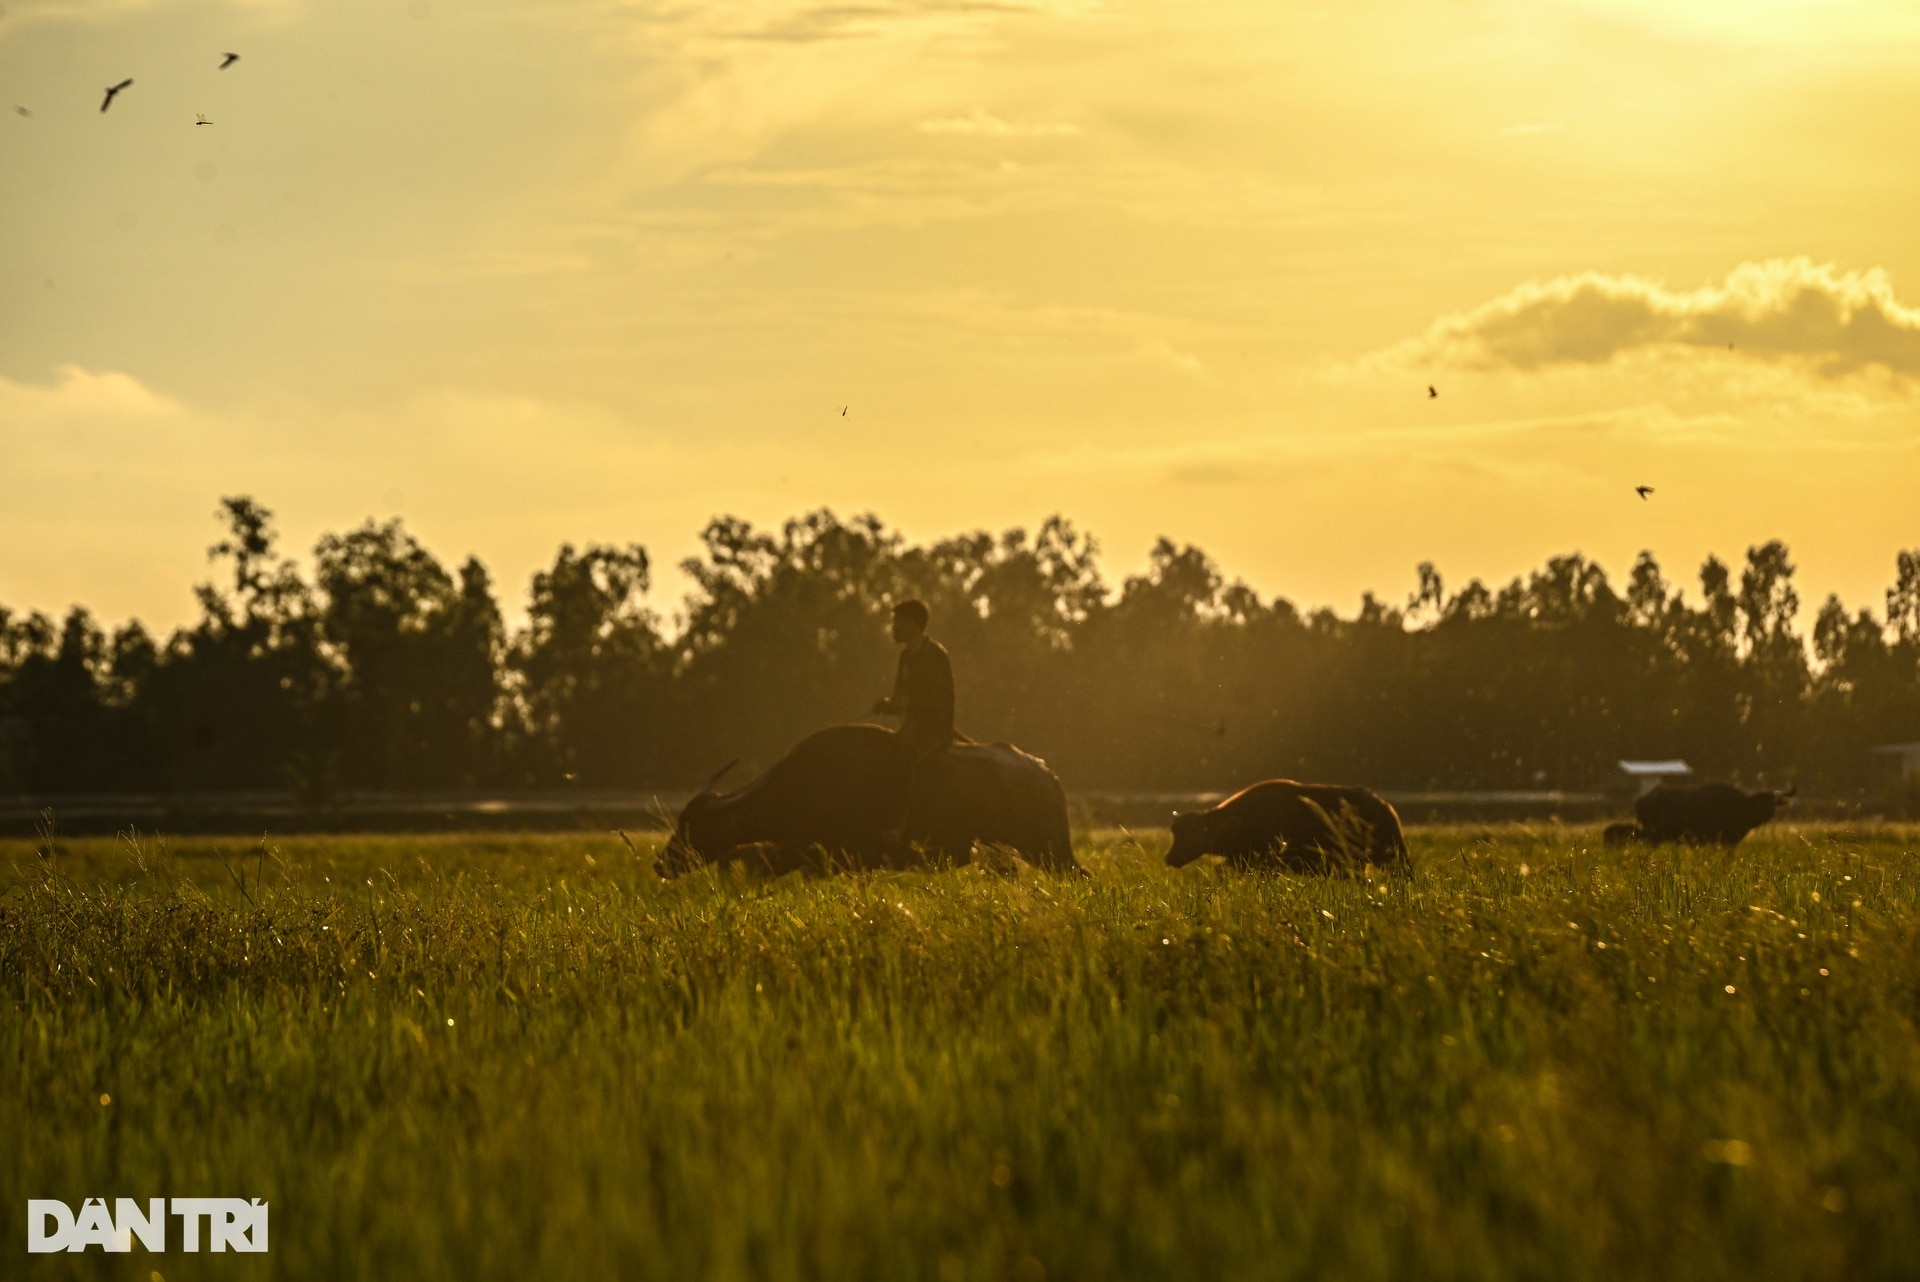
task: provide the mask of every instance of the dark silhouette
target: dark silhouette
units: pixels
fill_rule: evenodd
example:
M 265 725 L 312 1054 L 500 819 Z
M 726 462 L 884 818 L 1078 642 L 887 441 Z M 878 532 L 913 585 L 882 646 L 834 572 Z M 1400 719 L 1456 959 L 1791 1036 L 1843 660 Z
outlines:
M 892 607 L 892 634 L 894 641 L 901 645 L 893 693 L 875 702 L 873 712 L 902 717 L 899 738 L 916 759 L 950 744 L 954 739 L 954 682 L 950 657 L 944 647 L 926 635 L 931 613 L 924 602 L 910 598 Z
M 886 601 L 925 600 L 966 686 L 968 729 L 1036 752 L 1078 790 L 1206 789 L 1222 778 L 1346 778 L 1380 789 L 1594 788 L 1611 778 L 1620 757 L 1682 756 L 1707 778 L 1799 779 L 1807 788 L 1905 807 L 1876 745 L 1920 739 L 1920 549 L 1899 553 L 1883 608 L 1845 608 L 1830 598 L 1806 624 L 1786 547 L 1760 543 L 1732 566 L 1709 557 L 1685 592 L 1645 553 L 1620 583 L 1581 555 L 1561 556 L 1505 585 L 1451 587 L 1427 564 L 1403 607 L 1369 594 L 1355 613 L 1303 612 L 1231 580 L 1199 549 L 1161 541 L 1142 572 L 1111 585 L 1100 576 L 1095 542 L 1058 517 L 1034 531 L 972 532 L 914 545 L 876 519 L 812 512 L 768 531 L 729 517 L 708 524 L 674 628 L 649 602 L 650 562 L 640 546 L 566 548 L 514 593 L 522 626 L 507 626 L 498 587 L 478 561 L 444 565 L 396 521 L 324 537 L 302 563 L 278 548 L 269 511 L 248 498 L 229 498 L 194 621 L 168 634 L 101 622 L 79 607 L 61 619 L 0 608 L 0 795 L 291 789 L 318 805 L 340 790 L 559 787 L 571 773 L 585 789 L 673 789 L 734 754 L 761 769 L 809 733 L 872 701 L 872 674 L 892 659 Z
M 1635 810 L 1639 828 L 1638 839 L 1654 843 L 1676 842 L 1733 846 L 1791 802 L 1793 792 L 1773 790 L 1749 791 L 1724 783 L 1679 786 L 1663 783 L 1635 800 Z
M 1170 867 L 1182 867 L 1207 854 L 1222 854 L 1234 868 L 1268 867 L 1303 872 L 1350 870 L 1365 864 L 1404 865 L 1409 857 L 1400 822 L 1392 806 L 1367 788 L 1270 780 L 1243 789 L 1209 810 L 1172 816 L 1173 844 L 1165 860 Z
M 212 124 L 203 114 L 197 113 L 195 122 L 196 126 Z
M 109 109 L 116 96 L 135 82 L 129 78 L 107 88 L 100 109 L 103 114 Z
M 912 597 L 893 606 L 891 614 L 891 635 L 901 647 L 893 693 L 876 701 L 871 711 L 903 718 L 896 737 L 905 768 L 904 794 L 900 812 L 900 828 L 904 831 L 917 817 L 916 805 L 936 757 L 955 742 L 954 713 L 954 685 L 951 661 L 944 647 L 926 635 L 931 613 L 925 602 Z
M 22 105 L 16 105 L 15 112 L 20 116 L 24 118 L 30 118 L 33 113 L 27 108 Z
M 1437 398 L 1438 394 L 1437 390 L 1433 385 L 1429 385 L 1427 389 L 1429 394 L 1429 399 Z
M 576 778 L 593 787 L 652 785 L 684 777 L 679 756 L 670 755 L 679 704 L 673 682 L 674 652 L 659 632 L 659 620 L 644 604 L 652 567 L 643 548 L 590 545 L 579 552 L 563 544 L 552 566 L 532 578 L 527 629 L 508 647 L 507 666 L 520 687 L 516 704 L 500 707 L 501 719 L 520 728 L 515 749 L 519 778 L 539 785 Z
M 340 663 L 320 714 L 348 782 L 381 789 L 472 786 L 490 773 L 490 730 L 500 692 L 501 624 L 484 567 L 469 559 L 456 580 L 395 521 L 370 522 L 344 536 L 324 535 L 316 548 L 316 584 L 320 594 L 311 614 L 319 637 Z
M 967 861 L 976 841 L 1006 845 L 1037 867 L 1060 872 L 1082 872 L 1073 855 L 1064 792 L 1044 763 L 1007 745 L 964 745 L 947 752 L 919 810 L 925 821 L 901 843 L 889 832 L 907 767 L 891 732 L 874 725 L 833 726 L 808 736 L 760 776 L 730 795 L 711 791 L 732 764 L 710 777 L 683 809 L 658 864 L 662 876 L 678 876 L 700 864 L 723 864 L 751 856 L 770 872 L 784 872 L 824 858 L 824 866 L 858 868 Z
M 222 55 L 222 60 L 219 64 L 217 70 L 224 70 L 230 67 L 240 59 L 240 55 L 232 52 L 227 52 Z
M 1635 493 L 1645 501 L 1654 491 L 1654 487 L 1643 485 L 1635 487 Z

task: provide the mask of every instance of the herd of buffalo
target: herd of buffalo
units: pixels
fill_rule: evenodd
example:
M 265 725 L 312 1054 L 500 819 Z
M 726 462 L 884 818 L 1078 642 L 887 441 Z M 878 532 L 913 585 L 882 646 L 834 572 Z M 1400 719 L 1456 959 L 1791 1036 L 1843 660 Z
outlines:
M 683 808 L 658 863 L 662 876 L 679 876 L 695 867 L 748 860 L 771 874 L 797 869 L 906 867 L 967 862 L 977 846 L 998 846 L 1047 872 L 1084 873 L 1073 853 L 1064 788 L 1043 761 L 1010 745 L 957 742 L 940 751 L 921 783 L 910 827 L 900 825 L 909 769 L 892 730 L 874 724 L 832 726 L 811 734 L 756 778 L 729 794 L 714 791 L 732 763 L 709 779 Z M 1399 817 L 1389 803 L 1364 787 L 1269 780 L 1242 789 L 1207 810 L 1174 815 L 1168 864 L 1177 868 L 1212 853 L 1236 867 L 1329 873 L 1371 865 L 1405 865 L 1409 856 Z M 1636 800 L 1636 822 L 1610 825 L 1603 836 L 1608 844 L 1683 842 L 1732 846 L 1790 802 L 1791 792 L 1742 790 L 1728 783 L 1692 786 L 1659 785 Z

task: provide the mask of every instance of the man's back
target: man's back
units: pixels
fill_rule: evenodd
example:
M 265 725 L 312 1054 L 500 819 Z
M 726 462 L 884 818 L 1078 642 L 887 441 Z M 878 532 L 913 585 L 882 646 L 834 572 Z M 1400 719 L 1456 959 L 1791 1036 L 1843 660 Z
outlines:
M 954 739 L 954 683 L 950 658 L 942 645 L 923 636 L 918 642 L 903 649 L 900 656 L 896 679 L 895 695 L 904 705 L 904 717 L 899 733 L 924 749 L 944 746 Z

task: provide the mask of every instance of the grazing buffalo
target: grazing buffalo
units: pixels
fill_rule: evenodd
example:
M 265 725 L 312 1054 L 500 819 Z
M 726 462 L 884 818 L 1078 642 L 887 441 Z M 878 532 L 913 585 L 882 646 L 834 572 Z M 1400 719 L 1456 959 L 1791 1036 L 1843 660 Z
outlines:
M 955 743 L 924 765 L 913 829 L 901 836 L 888 830 L 897 825 L 907 782 L 905 761 L 893 732 L 882 727 L 857 724 L 829 727 L 808 736 L 757 778 L 728 795 L 713 792 L 718 774 L 682 809 L 658 866 L 662 876 L 674 877 L 701 863 L 725 864 L 758 846 L 770 871 L 803 867 L 819 851 L 836 866 L 858 868 L 968 860 L 975 842 L 1004 845 L 1037 867 L 1058 872 L 1084 873 L 1073 854 L 1064 791 L 1044 762 L 1007 744 Z
M 1272 780 L 1250 786 L 1205 811 L 1175 815 L 1172 821 L 1173 844 L 1165 862 L 1179 868 L 1206 854 L 1221 854 L 1235 867 L 1267 866 L 1307 872 L 1322 872 L 1374 863 L 1385 865 L 1406 864 L 1408 853 L 1399 817 L 1391 805 L 1372 791 L 1359 787 Z
M 1635 839 L 1654 843 L 1673 842 L 1735 846 L 1752 830 L 1767 821 L 1790 802 L 1794 791 L 1763 790 L 1747 791 L 1725 782 L 1685 786 L 1660 784 L 1637 799 L 1635 809 L 1639 827 Z

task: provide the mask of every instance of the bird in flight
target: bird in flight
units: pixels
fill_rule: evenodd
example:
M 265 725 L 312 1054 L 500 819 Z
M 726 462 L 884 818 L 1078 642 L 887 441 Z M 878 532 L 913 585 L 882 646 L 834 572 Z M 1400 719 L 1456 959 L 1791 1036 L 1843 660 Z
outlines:
M 843 406 L 843 409 L 840 416 L 846 416 L 848 411 L 849 406 Z
M 100 110 L 103 114 L 108 110 L 117 94 L 129 87 L 134 83 L 133 79 L 128 78 L 113 86 L 107 88 Z
M 223 70 L 228 68 L 240 59 L 240 55 L 232 52 L 227 52 L 222 54 L 222 60 L 217 69 Z
M 1635 491 L 1644 502 L 1654 491 L 1654 487 L 1643 485 L 1635 486 Z
M 29 109 L 23 106 L 16 105 L 15 111 L 20 116 L 24 118 L 29 117 L 33 114 Z
M 197 114 L 195 122 L 196 126 L 203 125 L 207 125 L 213 123 L 203 114 Z
M 1438 394 L 1437 390 L 1432 384 L 1427 387 L 1429 398 L 1437 398 Z

